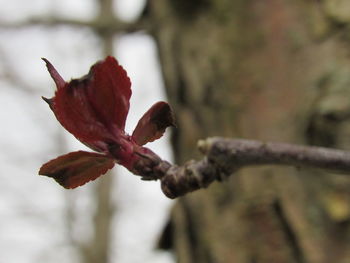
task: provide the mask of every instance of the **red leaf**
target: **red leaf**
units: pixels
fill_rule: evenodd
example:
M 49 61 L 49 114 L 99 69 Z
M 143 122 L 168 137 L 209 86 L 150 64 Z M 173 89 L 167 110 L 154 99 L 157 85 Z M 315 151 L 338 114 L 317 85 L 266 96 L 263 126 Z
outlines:
M 61 185 L 66 188 L 75 188 L 95 179 L 104 174 L 110 169 L 114 167 L 114 162 L 112 158 L 108 158 L 101 154 L 81 151 L 77 151 L 61 156 L 46 163 L 40 168 L 39 173 L 40 175 L 44 175 L 50 177 L 54 179 Z
M 45 99 L 49 104 L 61 124 L 78 139 L 95 150 L 102 151 L 106 150 L 104 142 L 107 142 L 124 131 L 125 122 L 129 108 L 129 100 L 131 95 L 130 80 L 124 70 L 113 57 L 107 57 L 104 61 L 96 63 L 90 70 L 89 74 L 79 79 L 75 79 L 68 83 L 62 84 L 63 80 L 51 64 L 46 60 L 48 70 L 55 81 L 57 86 L 57 90 L 54 98 L 50 99 Z
M 118 129 L 124 130 L 126 118 L 129 110 L 129 102 L 131 95 L 131 82 L 126 72 L 118 63 L 114 57 L 108 56 L 105 60 L 94 65 L 91 69 L 89 75 L 92 75 L 90 80 L 91 82 L 89 87 L 87 87 L 87 94 L 97 114 L 106 126 L 112 126 L 116 125 Z
M 168 126 L 175 126 L 173 114 L 171 109 L 168 103 L 164 102 L 157 102 L 145 113 L 139 121 L 132 135 L 133 138 L 138 145 L 143 145 L 147 143 L 147 142 L 151 142 L 161 137 L 165 131 Z
M 86 94 L 86 91 L 83 83 L 79 80 L 73 80 L 65 87 L 57 90 L 56 95 L 51 102 L 51 106 L 58 120 L 62 125 L 64 127 L 78 139 L 95 150 L 102 150 L 96 145 L 100 142 L 111 140 L 113 135 L 99 119 Z
M 47 68 L 57 87 L 58 88 L 64 87 L 66 84 L 66 82 L 64 80 L 57 71 L 54 67 L 47 59 L 43 58 L 41 59 L 44 61 L 45 61 Z

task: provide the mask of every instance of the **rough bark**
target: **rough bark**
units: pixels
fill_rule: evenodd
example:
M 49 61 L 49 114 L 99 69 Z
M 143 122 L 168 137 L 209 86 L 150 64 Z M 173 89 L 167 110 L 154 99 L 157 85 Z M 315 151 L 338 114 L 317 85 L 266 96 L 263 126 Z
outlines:
M 350 149 L 349 133 L 350 85 L 348 24 L 350 20 L 348 1 L 325 0 L 321 1 L 247 0 L 200 0 L 192 1 L 148 0 L 147 15 L 152 18 L 153 34 L 158 44 L 164 79 L 168 94 L 177 116 L 178 128 L 174 132 L 172 141 L 175 151 L 176 163 L 181 163 L 196 156 L 196 140 L 212 136 L 239 137 L 262 140 L 336 147 Z M 350 260 L 349 224 L 350 220 L 350 179 L 320 171 L 299 170 L 274 166 L 270 167 L 244 169 L 223 184 L 214 184 L 204 191 L 198 191 L 179 200 L 173 210 L 163 243 L 174 249 L 178 261 L 182 263 L 197 262 L 284 262 L 310 262 L 315 263 L 346 262 Z

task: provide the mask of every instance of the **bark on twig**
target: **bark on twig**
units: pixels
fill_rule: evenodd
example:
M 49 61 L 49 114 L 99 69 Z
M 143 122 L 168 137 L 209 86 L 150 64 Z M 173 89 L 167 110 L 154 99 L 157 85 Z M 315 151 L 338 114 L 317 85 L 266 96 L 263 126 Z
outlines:
M 175 198 L 192 191 L 207 187 L 212 182 L 229 176 L 238 170 L 246 166 L 263 165 L 289 165 L 299 167 L 305 167 L 323 169 L 339 173 L 350 173 L 350 152 L 346 151 L 327 148 L 310 146 L 302 146 L 284 143 L 277 143 L 240 139 L 230 139 L 215 137 L 198 142 L 198 146 L 200 150 L 205 156 L 201 161 L 191 161 L 182 166 L 172 166 L 166 171 L 161 179 L 161 188 L 165 195 L 170 198 Z

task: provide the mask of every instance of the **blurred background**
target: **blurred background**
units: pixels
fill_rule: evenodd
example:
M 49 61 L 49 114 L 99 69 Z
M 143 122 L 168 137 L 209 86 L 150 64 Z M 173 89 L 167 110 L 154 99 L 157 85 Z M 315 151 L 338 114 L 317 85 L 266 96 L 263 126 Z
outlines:
M 271 166 L 242 169 L 226 180 L 171 202 L 162 195 L 157 182 L 143 182 L 120 167 L 114 168 L 112 173 L 73 191 L 64 190 L 52 180 L 36 175 L 41 164 L 57 156 L 84 147 L 60 126 L 40 96 L 51 97 L 54 91 L 54 84 L 40 58 L 47 57 L 66 80 L 86 74 L 92 64 L 109 54 L 114 54 L 127 71 L 133 83 L 133 93 L 126 131 L 131 131 L 144 111 L 155 102 L 162 99 L 169 101 L 176 115 L 177 127 L 160 140 L 149 145 L 159 156 L 179 164 L 200 156 L 196 147 L 197 140 L 212 136 L 224 136 L 350 149 L 350 0 L 191 0 L 50 0 L 0 0 L 0 145 L 0 262 L 123 262 L 238 263 L 350 263 L 350 178 L 324 171 Z
M 116 1 L 80 0 L 68 1 L 55 0 L 13 1 L 0 1 L 0 103 L 1 107 L 0 150 L 0 262 L 108 262 L 130 262 L 172 262 L 171 257 L 168 253 L 155 251 L 156 245 L 161 229 L 165 222 L 171 201 L 162 196 L 158 182 L 143 182 L 137 177 L 130 174 L 124 168 L 117 166 L 108 176 L 107 183 L 94 182 L 72 191 L 67 191 L 48 178 L 37 176 L 39 167 L 45 162 L 59 155 L 86 148 L 61 127 L 45 103 L 41 100 L 41 96 L 53 97 L 55 86 L 46 69 L 41 57 L 49 59 L 65 79 L 78 78 L 86 74 L 92 64 L 109 54 L 113 54 L 127 71 L 132 81 L 132 91 L 131 108 L 127 121 L 127 131 L 131 132 L 140 117 L 157 100 L 166 100 L 154 39 L 143 33 L 129 33 L 118 32 L 111 34 L 98 33 L 88 26 L 77 26 L 76 24 L 91 21 L 97 17 L 108 17 L 102 12 L 111 12 L 122 21 L 132 21 L 137 18 L 145 3 L 141 0 L 120 0 Z M 148 146 L 164 158 L 171 160 L 171 152 L 166 137 Z

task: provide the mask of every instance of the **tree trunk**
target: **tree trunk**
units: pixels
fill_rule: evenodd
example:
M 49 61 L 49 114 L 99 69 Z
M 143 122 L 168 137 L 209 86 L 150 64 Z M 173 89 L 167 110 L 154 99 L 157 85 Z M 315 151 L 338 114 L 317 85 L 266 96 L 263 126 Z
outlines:
M 349 120 L 350 104 L 350 70 L 349 43 L 350 2 L 329 0 L 318 1 L 252 0 L 149 0 L 147 11 L 153 22 L 153 34 L 158 44 L 164 79 L 170 101 L 175 111 L 178 127 L 173 134 L 172 142 L 174 147 L 176 162 L 180 163 L 197 156 L 196 140 L 210 136 L 224 136 L 336 147 L 350 149 L 350 124 Z M 312 262 L 322 263 L 350 261 L 350 180 L 346 177 L 319 171 L 274 167 L 265 167 L 244 169 L 225 182 L 213 184 L 208 188 L 179 199 L 173 210 L 170 222 L 162 243 L 172 247 L 180 263 L 196 262 L 265 263 Z

